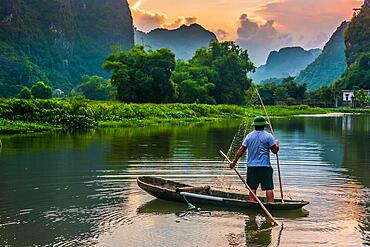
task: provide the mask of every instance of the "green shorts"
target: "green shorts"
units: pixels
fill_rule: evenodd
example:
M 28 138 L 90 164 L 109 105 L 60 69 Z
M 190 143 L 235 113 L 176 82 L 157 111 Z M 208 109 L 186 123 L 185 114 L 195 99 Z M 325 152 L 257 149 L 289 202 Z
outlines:
M 247 183 L 250 187 L 251 189 L 256 190 L 258 187 L 260 183 L 261 185 L 261 189 L 264 191 L 268 190 L 272 190 L 274 189 L 273 178 L 273 171 L 272 167 L 248 167 L 247 172 Z

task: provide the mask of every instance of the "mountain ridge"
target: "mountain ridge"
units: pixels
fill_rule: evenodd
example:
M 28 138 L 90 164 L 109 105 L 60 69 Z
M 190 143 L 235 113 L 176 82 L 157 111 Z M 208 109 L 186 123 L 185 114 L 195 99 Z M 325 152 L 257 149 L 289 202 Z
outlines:
M 153 49 L 168 48 L 172 50 L 176 55 L 176 57 L 185 60 L 187 60 L 191 58 L 196 50 L 203 47 L 208 47 L 209 42 L 212 40 L 218 40 L 215 34 L 207 30 L 199 24 L 194 23 L 190 25 L 183 25 L 176 29 L 170 29 L 158 28 L 146 33 L 139 30 L 135 30 L 135 43 L 145 46 L 148 46 Z
M 345 52 L 346 56 L 346 60 L 348 67 L 340 79 L 334 83 L 334 87 L 344 89 L 370 89 L 370 16 L 370 0 L 366 0 L 362 6 L 359 13 L 356 13 L 353 17 L 345 33 L 345 40 L 346 48 Z
M 348 26 L 348 22 L 344 20 L 341 24 L 332 35 L 328 42 L 325 45 L 323 51 L 317 59 L 310 64 L 303 70 L 299 74 L 296 79 L 297 82 L 302 83 L 306 83 L 309 90 L 317 89 L 317 88 L 330 85 L 342 75 L 346 68 L 345 53 L 345 48 L 344 35 L 345 31 Z
M 257 68 L 256 72 L 250 75 L 252 79 L 258 83 L 267 79 L 274 78 L 281 78 L 291 76 L 295 76 L 310 63 L 314 61 L 318 57 L 322 50 L 317 48 L 316 49 L 304 50 L 302 47 L 296 46 L 294 47 L 284 47 L 277 51 L 271 51 L 265 64 Z

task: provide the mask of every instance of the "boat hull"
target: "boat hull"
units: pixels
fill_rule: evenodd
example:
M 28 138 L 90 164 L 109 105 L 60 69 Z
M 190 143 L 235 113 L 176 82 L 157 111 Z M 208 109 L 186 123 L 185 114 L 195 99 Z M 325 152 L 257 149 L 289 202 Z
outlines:
M 151 195 L 159 199 L 171 201 L 185 202 L 184 195 L 188 201 L 196 205 L 213 205 L 219 207 L 255 208 L 254 209 L 260 208 L 259 204 L 253 201 L 249 201 L 246 194 L 232 193 L 212 189 L 192 192 L 180 192 L 175 190 L 184 187 L 192 187 L 186 184 L 178 183 L 173 181 L 155 177 L 146 176 L 137 178 L 137 182 L 139 187 Z M 259 197 L 268 210 L 293 210 L 300 209 L 310 203 L 302 200 L 301 201 L 291 200 L 284 200 L 284 204 L 276 198 L 274 203 L 267 203 L 265 197 Z

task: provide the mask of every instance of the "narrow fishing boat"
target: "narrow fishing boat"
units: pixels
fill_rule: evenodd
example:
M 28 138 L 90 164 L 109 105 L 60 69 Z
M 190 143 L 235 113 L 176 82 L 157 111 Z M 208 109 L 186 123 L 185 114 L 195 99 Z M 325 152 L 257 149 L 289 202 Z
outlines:
M 260 208 L 258 202 L 248 200 L 248 195 L 239 193 L 224 192 L 222 191 L 213 189 L 209 186 L 192 186 L 156 177 L 146 176 L 136 178 L 139 187 L 148 193 L 157 198 L 170 201 L 174 201 L 185 202 L 186 200 L 197 205 L 205 204 L 223 207 L 255 208 Z M 276 210 L 291 210 L 300 209 L 310 203 L 306 201 L 286 200 L 282 204 L 281 199 L 275 199 L 275 203 L 267 203 L 265 197 L 258 197 L 267 209 Z

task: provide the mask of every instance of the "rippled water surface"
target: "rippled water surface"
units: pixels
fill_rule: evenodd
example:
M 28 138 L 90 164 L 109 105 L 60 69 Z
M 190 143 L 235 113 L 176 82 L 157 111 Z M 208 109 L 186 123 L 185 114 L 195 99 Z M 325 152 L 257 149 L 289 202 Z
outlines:
M 221 160 L 217 150 L 228 150 L 240 123 L 231 121 L 183 126 L 155 126 L 139 128 L 107 129 L 69 134 L 55 133 L 33 134 L 17 136 L 2 136 L 3 147 L 0 154 L 0 246 L 201 246 L 365 246 L 370 244 L 370 116 L 347 116 L 283 118 L 274 119 L 275 131 L 281 145 L 280 155 L 284 194 L 288 197 L 310 201 L 309 205 L 304 208 L 308 211 L 274 214 L 282 226 L 271 228 L 260 210 L 222 211 L 202 207 L 200 212 L 187 211 L 187 203 L 174 203 L 157 200 L 139 189 L 135 180 L 137 176 L 152 175 L 192 184 L 214 185 L 217 176 L 223 175 L 224 179 L 238 186 L 240 182 Z M 277 172 L 275 168 L 275 187 L 278 188 Z M 240 172 L 245 172 L 243 166 L 239 165 Z

